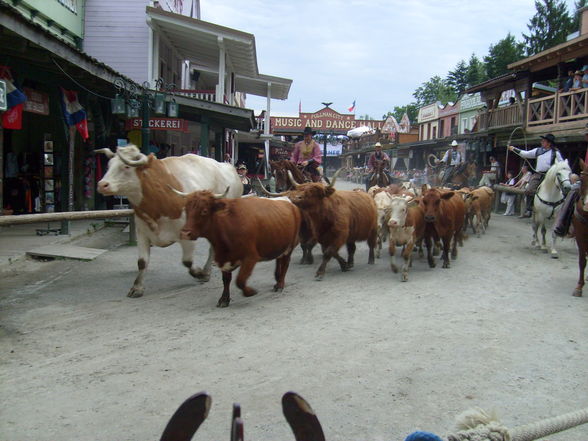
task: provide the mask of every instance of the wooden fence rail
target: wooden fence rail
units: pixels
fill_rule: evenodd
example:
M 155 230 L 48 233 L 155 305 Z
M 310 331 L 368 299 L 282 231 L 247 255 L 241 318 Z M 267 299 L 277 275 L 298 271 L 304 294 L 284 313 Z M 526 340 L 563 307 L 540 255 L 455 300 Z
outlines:
M 122 209 L 118 210 L 81 211 L 68 212 L 44 213 L 25 215 L 12 215 L 0 216 L 0 226 L 49 222 L 53 222 L 65 220 L 75 221 L 76 220 L 101 219 L 105 219 L 125 217 L 129 217 L 134 215 L 134 210 L 130 209 Z

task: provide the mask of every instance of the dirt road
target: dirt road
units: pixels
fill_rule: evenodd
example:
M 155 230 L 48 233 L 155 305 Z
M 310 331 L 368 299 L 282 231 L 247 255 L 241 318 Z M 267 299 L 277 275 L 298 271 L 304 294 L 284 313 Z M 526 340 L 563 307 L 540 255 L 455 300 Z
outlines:
M 94 262 L 26 262 L 0 279 L 0 440 L 156 440 L 176 407 L 192 393 L 206 389 L 213 397 L 213 409 L 194 439 L 229 439 L 231 403 L 238 402 L 243 406 L 246 439 L 274 441 L 294 439 L 281 413 L 280 396 L 289 389 L 301 393 L 317 412 L 328 440 L 402 440 L 417 428 L 443 435 L 452 431 L 454 415 L 474 406 L 497 411 L 506 426 L 515 426 L 588 406 L 588 298 L 571 297 L 577 276 L 576 244 L 568 240 L 561 245 L 559 261 L 530 248 L 530 222 L 495 214 L 485 237 L 468 239 L 450 269 L 429 269 L 425 260 L 415 260 L 407 284 L 390 272 L 386 257 L 368 266 L 366 244 L 359 245 L 354 270 L 342 274 L 332 261 L 322 282 L 314 281 L 315 267 L 299 266 L 300 250 L 296 250 L 283 293 L 271 293 L 273 263 L 258 264 L 250 281 L 260 294 L 246 299 L 233 286 L 231 307 L 222 310 L 215 307 L 223 286 L 218 269 L 206 285 L 195 282 L 180 263 L 180 248 L 153 249 L 144 298 L 130 299 L 125 296 L 135 276 L 136 248 L 124 246 L 125 235 L 105 230 L 85 240 L 88 245 L 113 247 Z M 552 440 L 575 441 L 588 438 L 588 425 L 548 438 Z M 198 245 L 199 262 L 203 261 L 207 246 Z

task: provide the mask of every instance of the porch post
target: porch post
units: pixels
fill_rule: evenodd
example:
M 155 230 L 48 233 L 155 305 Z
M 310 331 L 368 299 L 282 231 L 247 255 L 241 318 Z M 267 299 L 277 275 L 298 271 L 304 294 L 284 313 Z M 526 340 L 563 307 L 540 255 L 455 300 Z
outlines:
M 209 122 L 208 117 L 202 115 L 201 119 L 200 136 L 200 148 L 199 155 L 206 157 L 208 157 L 209 153 L 208 149 L 209 139 Z
M 218 79 L 218 83 L 216 89 L 216 103 L 224 103 L 225 85 L 226 62 L 225 57 L 226 55 L 223 37 L 218 37 L 217 40 L 219 48 L 219 60 Z
M 271 95 L 271 87 L 272 83 L 268 81 L 267 86 L 267 100 L 265 117 L 264 126 L 264 135 L 269 136 L 270 134 L 270 125 Z M 264 176 L 267 180 L 268 177 L 267 172 L 269 169 L 270 144 L 269 139 L 266 139 L 264 143 L 265 151 L 265 165 Z

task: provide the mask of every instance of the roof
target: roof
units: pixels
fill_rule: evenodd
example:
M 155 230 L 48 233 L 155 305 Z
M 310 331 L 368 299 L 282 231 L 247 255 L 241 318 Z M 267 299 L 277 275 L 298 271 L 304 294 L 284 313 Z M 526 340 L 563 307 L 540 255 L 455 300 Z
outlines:
M 255 126 L 254 110 L 234 106 L 175 95 L 174 98 L 180 107 L 179 116 L 185 118 L 193 120 L 200 120 L 202 116 L 206 116 L 225 126 L 233 129 L 249 131 Z
M 260 96 L 268 96 L 268 83 L 271 83 L 271 97 L 278 99 L 287 99 L 292 80 L 260 74 L 258 68 L 256 51 L 255 36 L 252 34 L 178 14 L 147 6 L 146 10 L 149 24 L 164 34 L 183 58 L 192 62 L 196 68 L 201 67 L 205 70 L 218 72 L 220 57 L 220 49 L 224 48 L 231 68 L 235 73 L 236 87 L 238 91 Z
M 528 75 L 524 72 L 516 71 L 518 72 L 509 72 L 504 74 L 488 80 L 473 86 L 463 92 L 469 94 L 488 89 L 513 81 L 515 81 Z
M 537 71 L 571 59 L 588 55 L 588 33 L 560 44 L 531 56 L 510 64 L 507 67 L 511 69 Z

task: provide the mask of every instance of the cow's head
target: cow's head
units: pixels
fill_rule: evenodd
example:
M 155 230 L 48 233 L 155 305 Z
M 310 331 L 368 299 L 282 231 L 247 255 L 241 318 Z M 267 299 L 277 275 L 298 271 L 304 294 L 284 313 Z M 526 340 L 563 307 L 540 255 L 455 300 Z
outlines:
M 382 227 L 390 213 L 392 196 L 386 191 L 381 191 L 374 194 L 373 197 L 377 210 L 377 219 L 378 227 Z
M 210 225 L 214 212 L 225 208 L 225 201 L 223 199 L 229 191 L 228 186 L 224 194 L 214 194 L 209 191 L 198 191 L 186 194 L 177 191 L 175 192 L 182 195 L 187 198 L 185 207 L 186 215 L 186 221 L 180 233 L 181 240 L 195 240 L 202 236 L 203 231 Z
M 442 213 L 441 208 L 441 201 L 450 199 L 454 196 L 455 192 L 451 191 L 442 193 L 436 189 L 430 189 L 423 193 L 423 195 L 420 201 L 420 205 L 423 210 L 424 214 L 424 218 L 426 222 L 435 222 L 439 215 Z
M 128 197 L 133 203 L 138 204 L 142 198 L 141 183 L 138 175 L 137 170 L 149 166 L 149 163 L 154 160 L 154 155 L 147 156 L 141 153 L 139 149 L 134 145 L 130 145 L 125 147 L 118 147 L 116 153 L 108 149 L 104 149 L 96 150 L 97 153 L 102 153 L 110 158 L 107 172 L 99 182 L 97 188 L 98 192 L 104 195 L 120 195 Z
M 411 206 L 415 206 L 417 203 L 412 196 L 392 196 L 390 203 L 390 217 L 388 223 L 389 227 L 404 227 L 408 210 Z
M 294 204 L 303 209 L 308 209 L 319 206 L 323 201 L 326 198 L 330 196 L 336 191 L 333 187 L 324 185 L 320 183 L 307 183 L 303 184 L 299 184 L 292 190 L 288 191 L 288 197 Z

